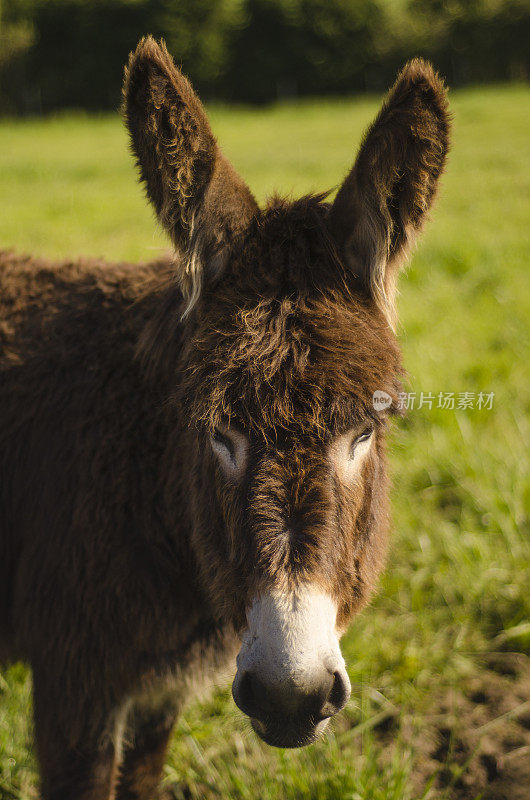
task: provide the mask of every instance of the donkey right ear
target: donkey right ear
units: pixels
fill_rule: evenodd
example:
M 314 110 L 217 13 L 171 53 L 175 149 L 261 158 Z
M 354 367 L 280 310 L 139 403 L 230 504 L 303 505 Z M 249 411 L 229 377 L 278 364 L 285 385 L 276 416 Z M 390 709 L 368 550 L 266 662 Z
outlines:
M 395 318 L 394 299 L 397 275 L 428 215 L 445 162 L 449 146 L 450 121 L 445 86 L 428 63 L 416 58 L 405 66 L 387 97 L 379 114 L 365 136 L 355 163 L 339 191 L 330 212 L 329 223 L 344 260 L 351 272 L 382 309 L 392 326 Z
M 178 276 L 190 308 L 198 297 L 203 280 L 220 273 L 225 264 L 230 244 L 259 210 L 249 189 L 222 154 L 213 135 L 204 110 L 189 82 L 176 67 L 163 42 L 158 43 L 151 37 L 144 37 L 130 56 L 125 72 L 123 91 L 123 111 L 142 180 L 160 221 L 169 234 L 182 259 L 182 268 Z

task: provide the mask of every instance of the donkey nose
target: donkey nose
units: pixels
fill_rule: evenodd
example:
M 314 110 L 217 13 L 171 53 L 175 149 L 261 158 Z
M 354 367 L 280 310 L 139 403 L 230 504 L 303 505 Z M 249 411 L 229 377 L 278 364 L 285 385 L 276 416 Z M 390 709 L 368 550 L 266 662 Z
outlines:
M 322 719 L 330 717 L 334 715 L 344 708 L 350 697 L 351 691 L 350 682 L 345 671 L 336 670 L 333 674 L 331 687 L 325 701 L 320 710 L 320 714 Z
M 268 685 L 256 672 L 248 670 L 244 673 L 237 685 L 233 687 L 233 695 L 236 705 L 249 717 L 262 721 L 272 718 L 287 717 L 294 719 L 312 719 L 316 722 L 329 718 L 340 711 L 346 704 L 350 695 L 350 684 L 345 670 L 337 670 L 333 673 L 326 671 L 319 681 L 308 689 L 288 683 L 280 685 Z

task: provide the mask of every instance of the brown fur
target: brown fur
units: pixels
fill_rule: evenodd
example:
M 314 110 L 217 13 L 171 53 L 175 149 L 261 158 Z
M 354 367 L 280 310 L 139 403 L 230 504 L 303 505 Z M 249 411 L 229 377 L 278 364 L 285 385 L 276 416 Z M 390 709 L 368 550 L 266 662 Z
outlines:
M 447 148 L 448 121 L 443 86 L 429 66 L 417 61 L 405 68 L 364 143 L 358 160 L 332 207 L 320 196 L 289 203 L 275 199 L 263 211 L 220 153 L 199 101 L 164 49 L 149 38 L 140 43 L 127 68 L 124 92 L 125 115 L 147 193 L 176 247 L 176 258 L 145 265 L 82 262 L 56 264 L 0 253 L 0 657 L 28 660 L 34 675 L 35 725 L 44 799 L 149 798 L 158 779 L 171 726 L 191 679 L 233 657 L 248 604 L 258 589 L 312 580 L 335 596 L 342 629 L 370 595 L 383 562 L 387 523 L 387 487 L 384 452 L 385 415 L 373 411 L 372 394 L 380 388 L 396 399 L 402 364 L 381 292 L 431 203 Z M 326 452 L 335 435 L 374 425 L 376 440 L 359 480 L 347 487 L 336 474 Z M 217 425 L 230 423 L 249 436 L 249 461 L 243 480 L 235 485 L 224 478 L 208 440 Z M 130 706 L 124 754 L 115 740 L 119 721 Z
M 330 226 L 344 252 L 346 262 L 360 281 L 379 303 L 392 324 L 395 318 L 394 299 L 397 273 L 423 225 L 428 211 L 432 204 L 449 146 L 450 123 L 446 95 L 443 85 L 430 65 L 416 58 L 405 66 L 387 97 L 378 116 L 366 134 L 356 163 L 340 189 L 330 216 Z

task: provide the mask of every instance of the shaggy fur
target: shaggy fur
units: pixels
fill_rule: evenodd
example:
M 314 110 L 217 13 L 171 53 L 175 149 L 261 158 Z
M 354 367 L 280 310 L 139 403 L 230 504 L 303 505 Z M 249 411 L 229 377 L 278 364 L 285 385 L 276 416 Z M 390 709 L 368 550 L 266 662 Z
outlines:
M 417 60 L 405 68 L 365 140 L 358 159 L 332 206 L 319 196 L 288 203 L 275 199 L 262 211 L 219 151 L 199 101 L 162 46 L 145 38 L 127 66 L 124 91 L 125 117 L 148 196 L 176 246 L 176 258 L 151 264 L 53 263 L 0 253 L 0 658 L 26 660 L 33 668 L 36 738 L 45 800 L 151 798 L 159 778 L 167 739 L 190 682 L 233 658 L 252 598 L 261 590 L 313 582 L 334 597 L 342 630 L 370 595 L 383 562 L 388 522 L 384 450 L 386 415 L 373 411 L 372 392 L 383 389 L 396 399 L 401 369 L 399 350 L 388 323 L 390 296 L 396 267 L 430 205 L 447 150 L 448 121 L 443 86 L 430 67 Z M 375 441 L 357 482 L 345 486 L 334 470 L 327 451 L 335 435 L 375 428 Z M 242 481 L 228 482 L 210 446 L 210 436 L 219 424 L 235 426 L 249 438 L 249 457 Z
M 423 225 L 428 211 L 432 204 L 440 175 L 443 170 L 449 144 L 450 123 L 445 89 L 429 64 L 416 58 L 405 66 L 387 97 L 378 116 L 366 134 L 357 161 L 339 191 L 330 216 L 330 227 L 341 247 L 346 261 L 366 290 L 377 300 L 392 325 L 395 319 L 394 299 L 397 273 Z
M 220 272 L 228 256 L 228 246 L 235 235 L 245 229 L 249 220 L 259 209 L 249 190 L 220 151 L 211 131 L 204 109 L 188 81 L 176 68 L 164 45 L 159 45 L 150 37 L 145 37 L 131 56 L 125 71 L 123 94 L 123 111 L 148 197 L 177 249 L 187 254 L 176 274 L 191 307 L 199 296 L 204 270 L 210 275 Z

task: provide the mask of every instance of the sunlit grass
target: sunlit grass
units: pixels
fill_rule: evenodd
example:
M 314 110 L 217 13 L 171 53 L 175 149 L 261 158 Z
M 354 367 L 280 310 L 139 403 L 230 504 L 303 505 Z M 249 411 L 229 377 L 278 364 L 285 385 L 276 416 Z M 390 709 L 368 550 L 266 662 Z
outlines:
M 275 751 L 258 742 L 224 690 L 205 703 L 189 705 L 178 723 L 166 772 L 168 780 L 182 784 L 182 797 L 252 799 L 418 800 L 412 777 L 420 757 L 415 738 L 433 696 L 480 669 L 480 654 L 501 647 L 528 649 L 528 530 L 525 526 L 528 428 L 528 219 L 530 102 L 526 88 L 498 88 L 454 93 L 454 147 L 435 212 L 400 291 L 401 339 L 408 371 L 408 392 L 495 392 L 492 410 L 415 409 L 395 427 L 390 441 L 394 530 L 388 567 L 372 606 L 362 613 L 345 639 L 344 649 L 354 687 L 353 700 L 325 741 L 301 751 Z M 139 190 L 124 131 L 116 117 L 71 117 L 0 124 L 0 246 L 52 256 L 91 254 L 116 259 L 150 259 L 166 245 Z M 287 105 L 265 110 L 212 108 L 213 125 L 222 145 L 262 201 L 272 191 L 297 194 L 335 187 L 352 161 L 361 133 L 378 107 L 375 98 Z M 25 671 L 17 666 L 0 677 L 0 796 L 29 798 L 35 780 L 28 721 L 29 685 Z M 393 747 L 387 748 L 377 730 L 391 719 Z

